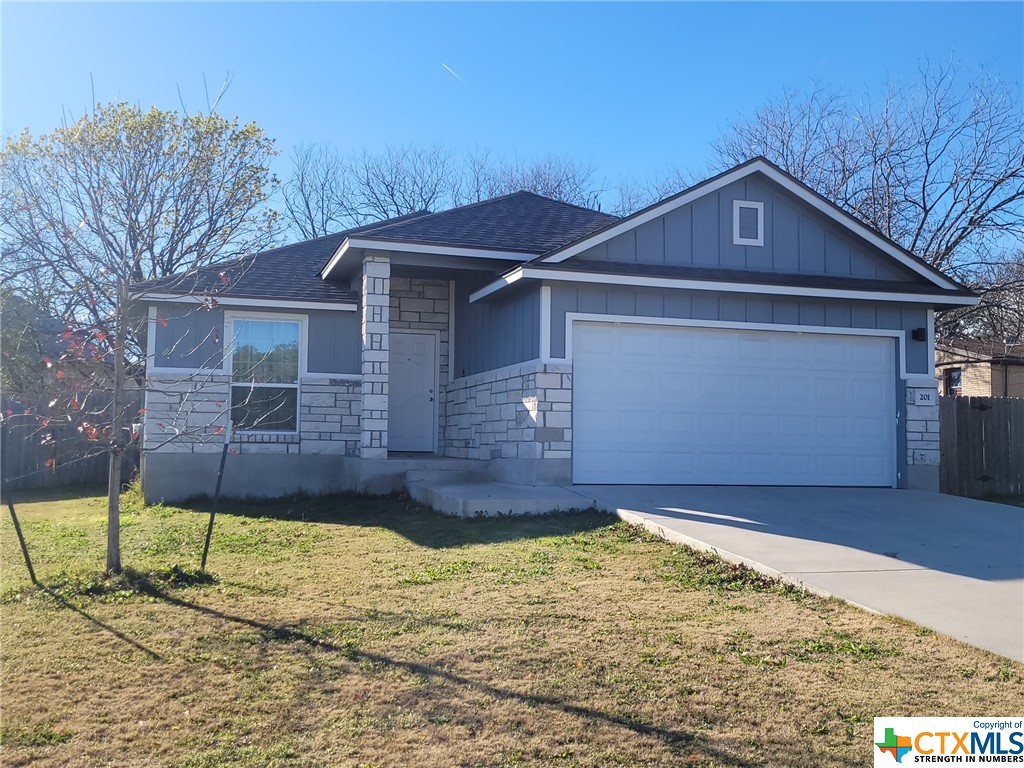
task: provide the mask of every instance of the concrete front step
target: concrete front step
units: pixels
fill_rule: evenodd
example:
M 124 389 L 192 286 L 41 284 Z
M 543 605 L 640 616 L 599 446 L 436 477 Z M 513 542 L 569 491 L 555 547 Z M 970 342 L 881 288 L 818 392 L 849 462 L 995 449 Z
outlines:
M 407 487 L 413 483 L 438 483 L 442 484 L 465 483 L 485 483 L 491 480 L 492 476 L 478 467 L 479 461 L 476 465 L 467 467 L 435 468 L 424 468 L 410 469 L 405 472 L 405 476 Z
M 589 509 L 597 503 L 593 497 L 577 493 L 561 486 L 533 486 L 496 482 L 448 482 L 433 480 L 408 482 L 408 490 L 411 497 L 445 515 L 462 517 L 547 514 L 553 512 Z

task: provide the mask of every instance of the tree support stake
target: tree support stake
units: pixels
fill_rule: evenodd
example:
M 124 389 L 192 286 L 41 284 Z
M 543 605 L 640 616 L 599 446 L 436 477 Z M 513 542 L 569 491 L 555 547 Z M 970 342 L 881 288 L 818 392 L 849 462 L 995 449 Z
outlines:
M 200 571 L 205 572 L 208 555 L 214 526 L 216 511 L 221 493 L 222 481 L 229 445 L 226 441 L 222 450 L 216 484 L 215 493 L 211 507 L 210 516 L 207 529 L 201 562 Z
M 29 574 L 31 580 L 34 585 L 39 586 L 39 583 L 34 572 L 30 557 L 21 527 L 15 511 L 15 508 L 12 501 L 8 500 L 7 504 L 15 529 Z

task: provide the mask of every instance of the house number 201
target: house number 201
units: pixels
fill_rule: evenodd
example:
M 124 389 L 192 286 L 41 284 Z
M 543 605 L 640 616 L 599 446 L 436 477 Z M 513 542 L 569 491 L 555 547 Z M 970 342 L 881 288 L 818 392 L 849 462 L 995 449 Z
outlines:
M 934 393 L 929 391 L 925 391 L 923 392 L 918 392 L 916 403 L 918 405 L 934 405 Z

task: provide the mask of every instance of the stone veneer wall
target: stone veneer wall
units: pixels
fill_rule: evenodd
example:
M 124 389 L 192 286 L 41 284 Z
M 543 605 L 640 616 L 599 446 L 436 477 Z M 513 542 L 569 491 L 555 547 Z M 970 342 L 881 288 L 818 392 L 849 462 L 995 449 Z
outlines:
M 224 376 L 169 377 L 156 375 L 146 379 L 143 449 L 147 451 L 166 453 L 218 452 L 223 445 L 223 434 L 227 427 L 230 398 L 228 377 Z M 302 379 L 300 387 L 299 435 L 237 433 L 232 434 L 231 447 L 242 454 L 263 453 L 319 453 L 358 456 L 360 452 L 361 381 L 357 378 L 317 378 Z
M 389 390 L 389 359 L 388 344 L 389 328 L 390 256 L 377 252 L 369 252 L 364 256 L 361 286 L 362 303 L 361 318 L 361 440 L 360 455 L 367 459 L 386 459 L 388 446 Z
M 447 386 L 443 449 L 445 456 L 486 460 L 502 458 L 549 459 L 571 459 L 571 401 L 572 381 L 571 364 L 543 363 L 532 361 L 458 379 Z
M 390 283 L 390 332 L 408 330 L 437 331 L 439 336 L 439 377 L 440 391 L 435 395 L 438 406 L 438 446 L 444 446 L 444 428 L 446 412 L 446 393 L 449 377 L 449 331 L 450 309 L 450 285 L 448 281 L 428 279 L 392 277 Z
M 938 466 L 940 461 L 939 425 L 939 410 L 937 389 L 933 387 L 906 387 L 907 418 L 905 422 L 906 440 L 906 459 L 908 467 L 921 465 Z M 930 392 L 933 405 L 917 405 L 918 395 L 922 392 Z
M 301 384 L 299 426 L 300 427 L 300 453 L 330 453 L 356 457 L 360 456 L 361 438 L 361 428 L 360 424 L 362 383 L 358 378 L 335 379 L 303 379 Z
M 170 376 L 150 375 L 146 380 L 143 425 L 143 450 L 176 453 L 218 452 L 223 444 L 223 433 L 228 423 L 229 377 L 220 375 Z

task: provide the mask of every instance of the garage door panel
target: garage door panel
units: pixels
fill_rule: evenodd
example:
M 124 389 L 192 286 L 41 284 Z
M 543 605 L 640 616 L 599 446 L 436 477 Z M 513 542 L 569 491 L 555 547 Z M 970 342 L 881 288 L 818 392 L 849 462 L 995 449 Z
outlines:
M 812 421 L 811 417 L 804 415 L 792 415 L 787 417 L 780 417 L 779 424 L 779 436 L 794 438 L 794 437 L 805 438 L 811 434 Z
M 776 418 L 770 414 L 754 413 L 746 413 L 738 416 L 739 435 L 743 437 L 766 437 L 771 436 L 776 429 Z
M 856 417 L 852 419 L 852 433 L 855 438 L 874 440 L 885 437 L 887 430 L 887 425 L 886 420 L 880 417 Z
M 892 340 L 875 337 L 776 332 L 581 323 L 574 326 L 573 462 L 575 482 L 622 483 L 666 483 L 860 485 L 889 486 L 895 475 L 895 379 Z

